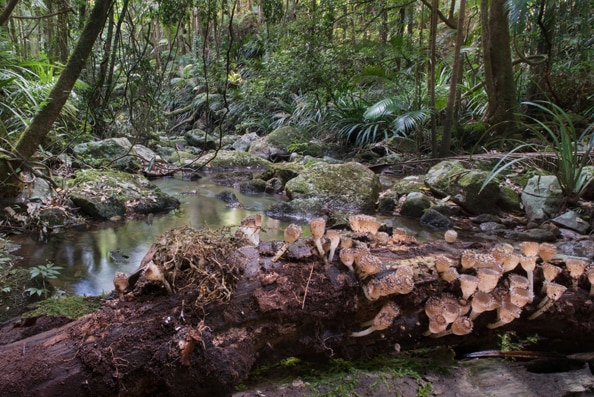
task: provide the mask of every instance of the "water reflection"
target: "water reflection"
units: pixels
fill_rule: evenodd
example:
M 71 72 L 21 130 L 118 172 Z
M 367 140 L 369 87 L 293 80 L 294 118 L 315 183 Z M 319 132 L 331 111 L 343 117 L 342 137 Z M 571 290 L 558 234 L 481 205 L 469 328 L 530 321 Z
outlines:
M 179 178 L 168 178 L 154 181 L 162 190 L 177 196 L 182 203 L 181 208 L 170 213 L 155 216 L 149 224 L 145 219 L 128 221 L 124 223 L 104 222 L 89 229 L 73 230 L 51 237 L 47 243 L 38 243 L 25 236 L 15 236 L 12 240 L 23 246 L 16 254 L 26 259 L 25 266 L 34 266 L 44 264 L 48 261 L 64 267 L 59 278 L 51 282 L 61 289 L 79 295 L 99 295 L 113 290 L 113 276 L 116 271 L 131 273 L 136 270 L 141 260 L 157 237 L 168 230 L 185 226 L 196 228 L 206 227 L 235 226 L 246 216 L 262 212 L 279 199 L 269 195 L 254 195 L 246 196 L 234 190 L 243 208 L 226 208 L 225 204 L 214 195 L 228 188 L 215 185 L 206 178 L 196 181 L 185 181 Z M 262 225 L 266 232 L 261 234 L 261 240 L 282 239 L 282 232 L 286 224 L 264 216 Z

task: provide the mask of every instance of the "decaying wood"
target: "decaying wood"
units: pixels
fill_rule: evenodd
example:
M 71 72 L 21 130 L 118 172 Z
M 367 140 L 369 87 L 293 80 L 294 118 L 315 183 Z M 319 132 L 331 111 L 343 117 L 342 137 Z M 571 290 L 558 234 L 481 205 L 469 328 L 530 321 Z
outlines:
M 445 293 L 461 296 L 458 284 L 441 281 L 434 267 L 435 259 L 445 255 L 457 264 L 464 249 L 487 250 L 487 245 L 437 242 L 425 243 L 407 242 L 372 248 L 371 252 L 391 267 L 406 264 L 413 269 L 415 287 L 412 292 L 368 301 L 362 291 L 362 282 L 336 259 L 328 266 L 324 265 L 311 238 L 302 238 L 292 245 L 278 262 L 271 261 L 283 242 L 261 242 L 258 248 L 229 243 L 230 251 L 223 252 L 224 246 L 214 238 L 200 237 L 203 250 L 188 252 L 189 242 L 181 234 L 172 249 L 170 241 L 162 241 L 154 245 L 142 262 L 141 269 L 129 278 L 129 285 L 119 300 L 115 292 L 109 296 L 100 310 L 69 324 L 28 337 L 14 324 L 4 324 L 0 330 L 2 370 L 0 374 L 0 396 L 110 396 L 223 395 L 245 379 L 254 367 L 291 356 L 323 360 L 332 357 L 358 358 L 371 356 L 391 350 L 441 345 L 474 346 L 488 347 L 502 330 L 514 330 L 521 335 L 539 334 L 543 338 L 566 339 L 591 349 L 594 320 L 594 306 L 588 294 L 589 286 L 584 276 L 577 292 L 570 288 L 550 310 L 532 322 L 526 319 L 542 298 L 540 292 L 519 319 L 501 329 L 488 329 L 486 325 L 495 321 L 495 313 L 485 313 L 475 320 L 473 333 L 463 336 L 427 337 L 428 319 L 423 310 L 428 297 Z M 360 324 L 371 321 L 387 301 L 396 302 L 401 312 L 390 327 L 355 339 L 351 334 L 362 329 Z M 216 266 L 230 271 L 222 283 L 210 284 L 201 279 L 205 276 L 192 266 L 201 261 L 204 266 L 208 260 L 217 262 Z M 174 293 L 168 293 L 164 284 L 146 279 L 145 271 L 151 263 L 162 268 Z M 195 264 L 175 265 L 171 252 L 194 255 Z M 565 270 L 556 281 L 571 287 L 572 281 Z M 212 294 L 226 288 L 234 289 L 230 296 Z M 542 283 L 541 275 L 536 272 L 537 293 Z M 202 278 L 184 278 L 190 271 Z

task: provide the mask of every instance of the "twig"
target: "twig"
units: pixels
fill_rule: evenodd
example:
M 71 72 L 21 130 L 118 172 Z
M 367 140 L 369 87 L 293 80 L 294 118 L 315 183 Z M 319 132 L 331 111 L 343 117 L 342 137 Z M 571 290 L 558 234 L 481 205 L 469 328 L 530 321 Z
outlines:
M 304 295 L 301 308 L 304 309 L 305 301 L 307 296 L 309 284 L 310 284 L 311 279 L 313 272 L 315 266 L 312 263 L 312 267 L 306 284 Z

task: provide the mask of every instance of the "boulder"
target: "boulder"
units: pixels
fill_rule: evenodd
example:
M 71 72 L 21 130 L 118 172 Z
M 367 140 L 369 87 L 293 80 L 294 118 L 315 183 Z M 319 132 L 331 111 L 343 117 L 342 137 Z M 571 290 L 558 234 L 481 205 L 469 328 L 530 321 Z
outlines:
M 549 218 L 551 214 L 556 213 L 562 205 L 564 196 L 556 176 L 548 175 L 544 176 L 535 176 L 529 179 L 522 193 L 521 198 L 527 219 L 532 222 L 540 222 Z
M 265 214 L 271 218 L 289 222 L 304 223 L 314 218 L 319 217 L 323 207 L 322 203 L 317 198 L 310 198 L 306 199 L 296 199 L 289 202 L 284 202 L 272 205 L 272 206 L 265 210 Z
M 244 151 L 244 152 L 248 151 L 249 147 L 252 142 L 259 139 L 259 136 L 254 132 L 252 132 L 241 136 L 232 144 L 232 148 L 235 150 L 240 151 Z
M 285 186 L 285 191 L 290 199 L 300 199 L 315 198 L 333 210 L 341 210 L 347 212 L 373 212 L 379 195 L 380 185 L 378 176 L 362 164 L 353 162 L 341 164 L 329 164 L 320 162 L 306 169 L 298 176 L 288 181 Z
M 166 211 L 179 206 L 179 201 L 173 197 L 164 193 L 144 177 L 140 175 L 114 171 L 110 172 L 103 172 L 95 170 L 82 170 L 75 173 L 74 179 L 69 182 L 69 198 L 84 214 L 97 219 L 106 219 L 131 213 L 146 214 Z
M 97 168 L 105 166 L 127 172 L 133 172 L 139 169 L 141 166 L 139 159 L 130 142 L 127 138 L 110 138 L 100 141 L 83 143 L 74 146 L 73 151 L 78 159 L 91 166 Z
M 276 161 L 280 159 L 288 159 L 290 154 L 289 147 L 290 146 L 300 142 L 308 142 L 312 139 L 308 134 L 301 131 L 294 127 L 288 126 L 283 126 L 271 132 L 267 135 L 252 142 L 249 147 L 248 152 L 254 155 L 267 160 Z
M 583 235 L 589 232 L 590 226 L 588 223 L 581 218 L 573 211 L 568 211 L 552 219 L 551 222 L 559 227 L 569 229 Z
M 218 134 L 210 134 L 200 129 L 194 129 L 188 131 L 184 134 L 184 138 L 188 145 L 199 148 L 204 151 L 213 150 L 217 148 L 218 146 L 219 137 Z
M 498 184 L 492 179 L 483 189 L 482 185 L 489 175 L 486 171 L 467 169 L 462 161 L 442 161 L 430 169 L 425 177 L 425 184 L 436 194 L 442 196 L 450 196 L 455 203 L 471 214 L 492 213 L 497 211 L 496 204 L 500 197 L 500 192 Z
M 230 190 L 225 190 L 221 192 L 216 194 L 215 197 L 222 201 L 226 203 L 226 207 L 229 208 L 236 208 L 241 207 L 241 204 L 234 192 Z
M 189 167 L 206 171 L 232 171 L 237 170 L 260 171 L 264 171 L 270 167 L 271 163 L 250 153 L 231 150 L 218 150 L 220 151 L 208 153 L 190 161 L 186 160 L 186 166 Z
M 400 215 L 407 216 L 416 218 L 420 218 L 427 209 L 431 207 L 432 204 L 430 198 L 424 194 L 420 192 L 412 192 L 407 194 L 400 211 Z
M 447 230 L 453 228 L 453 222 L 446 216 L 436 210 L 430 208 L 424 212 L 420 219 L 420 223 L 425 226 L 431 229 L 436 230 Z

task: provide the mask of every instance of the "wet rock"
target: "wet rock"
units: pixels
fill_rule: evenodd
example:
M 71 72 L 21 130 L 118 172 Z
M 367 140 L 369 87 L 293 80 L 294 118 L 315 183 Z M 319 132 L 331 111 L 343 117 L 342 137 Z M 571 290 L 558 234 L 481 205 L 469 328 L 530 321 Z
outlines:
M 334 210 L 357 212 L 372 212 L 375 208 L 375 204 L 378 198 L 380 188 L 378 176 L 362 164 L 353 162 L 341 164 L 328 164 L 320 162 L 306 169 L 299 175 L 286 183 L 285 190 L 290 199 L 305 199 L 314 197 L 326 206 Z
M 483 232 L 494 232 L 494 231 L 506 229 L 505 225 L 495 222 L 484 222 L 479 225 L 479 229 Z
M 271 163 L 261 158 L 249 153 L 232 150 L 219 150 L 217 153 L 213 152 L 205 154 L 186 163 L 186 166 L 203 170 L 216 172 L 227 171 L 247 170 L 254 171 L 264 171 L 270 167 Z
M 446 216 L 435 210 L 430 208 L 421 216 L 420 220 L 421 224 L 435 230 L 447 230 L 453 228 L 453 222 Z
M 404 178 L 393 183 L 391 190 L 395 191 L 399 195 L 405 195 L 411 192 L 418 191 L 416 192 L 426 189 L 424 182 L 420 176 L 408 176 Z
M 279 178 L 275 177 L 270 179 L 265 182 L 265 192 L 271 194 L 279 193 L 283 191 L 284 187 L 284 182 Z
M 380 214 L 387 215 L 391 214 L 395 211 L 398 200 L 398 194 L 393 191 L 389 190 L 381 193 L 378 200 L 378 211 Z
M 538 222 L 548 219 L 550 215 L 556 213 L 560 207 L 563 201 L 563 194 L 557 178 L 551 175 L 546 176 L 535 176 L 529 179 L 521 196 L 522 203 L 528 220 Z
M 500 196 L 497 205 L 505 211 L 512 212 L 518 212 L 522 211 L 522 202 L 519 194 L 513 189 L 506 185 L 500 185 Z
M 417 154 L 417 149 L 416 140 L 405 137 L 399 136 L 394 136 L 389 138 L 385 141 L 385 145 L 391 152 L 398 153 L 404 153 Z
M 104 172 L 93 170 L 82 170 L 75 173 L 74 179 L 70 181 L 69 199 L 87 215 L 99 219 L 107 219 L 117 216 L 123 216 L 128 212 L 144 214 L 167 211 L 179 206 L 179 201 L 173 197 L 164 193 L 141 175 L 118 172 Z
M 501 220 L 496 215 L 490 214 L 480 214 L 480 215 L 473 217 L 468 218 L 473 222 L 476 223 L 483 223 L 490 222 L 497 223 Z
M 322 202 L 315 198 L 311 198 L 307 199 L 296 199 L 289 202 L 285 202 L 273 205 L 266 210 L 265 209 L 265 214 L 271 218 L 291 222 L 305 222 L 317 217 L 318 217 L 323 208 Z
M 188 131 L 183 135 L 188 145 L 199 148 L 204 151 L 217 149 L 218 143 L 218 135 L 210 134 L 200 129 L 194 129 Z
M 141 166 L 129 140 L 126 138 L 110 138 L 101 141 L 84 143 L 74 146 L 73 151 L 77 158 L 81 160 L 85 163 L 93 167 L 98 168 L 109 165 L 111 168 L 115 168 L 121 171 L 134 172 Z
M 549 242 L 555 242 L 556 238 L 554 231 L 537 228 L 523 231 L 508 231 L 504 233 L 504 237 L 511 240 L 518 241 L 526 241 Z
M 430 208 L 432 203 L 429 197 L 420 192 L 412 192 L 407 194 L 404 203 L 403 203 L 400 211 L 401 215 L 410 217 L 419 218 L 422 216 L 426 209 Z
M 246 194 L 256 194 L 265 192 L 266 188 L 266 182 L 261 179 L 258 178 L 242 182 L 239 185 L 239 189 L 241 193 Z
M 489 173 L 485 171 L 467 169 L 462 161 L 443 161 L 431 168 L 425 176 L 425 184 L 436 194 L 442 196 L 450 196 L 454 202 L 472 214 L 491 213 L 497 211 L 497 207 L 493 204 L 499 200 L 500 194 L 499 186 L 492 180 L 481 190 L 482 185 L 487 178 Z
M 241 204 L 234 192 L 230 190 L 225 190 L 215 195 L 215 197 L 226 203 L 226 207 L 229 208 L 237 208 L 241 206 Z
M 232 148 L 235 150 L 240 151 L 247 152 L 251 143 L 256 140 L 260 138 L 259 137 L 255 132 L 252 132 L 241 136 L 232 144 Z
M 209 178 L 218 185 L 225 186 L 234 187 L 238 187 L 240 183 L 254 179 L 254 173 L 250 171 L 231 171 L 227 172 L 216 173 Z
M 581 234 L 586 234 L 590 228 L 590 225 L 585 221 L 579 217 L 577 215 L 574 211 L 568 211 L 563 214 L 551 220 L 554 224 L 562 228 L 566 228 L 572 230 Z
M 308 142 L 312 139 L 310 135 L 301 131 L 294 127 L 289 126 L 285 126 L 277 129 L 265 136 L 251 142 L 248 151 L 251 154 L 267 160 L 274 161 L 285 158 L 288 159 L 290 155 L 288 148 L 289 146 L 299 142 Z
M 16 203 L 37 202 L 43 202 L 49 199 L 53 194 L 50 184 L 45 180 L 41 178 L 34 178 L 29 176 L 25 179 L 32 180 L 32 183 L 26 184 L 25 188 L 21 190 L 16 199 Z

